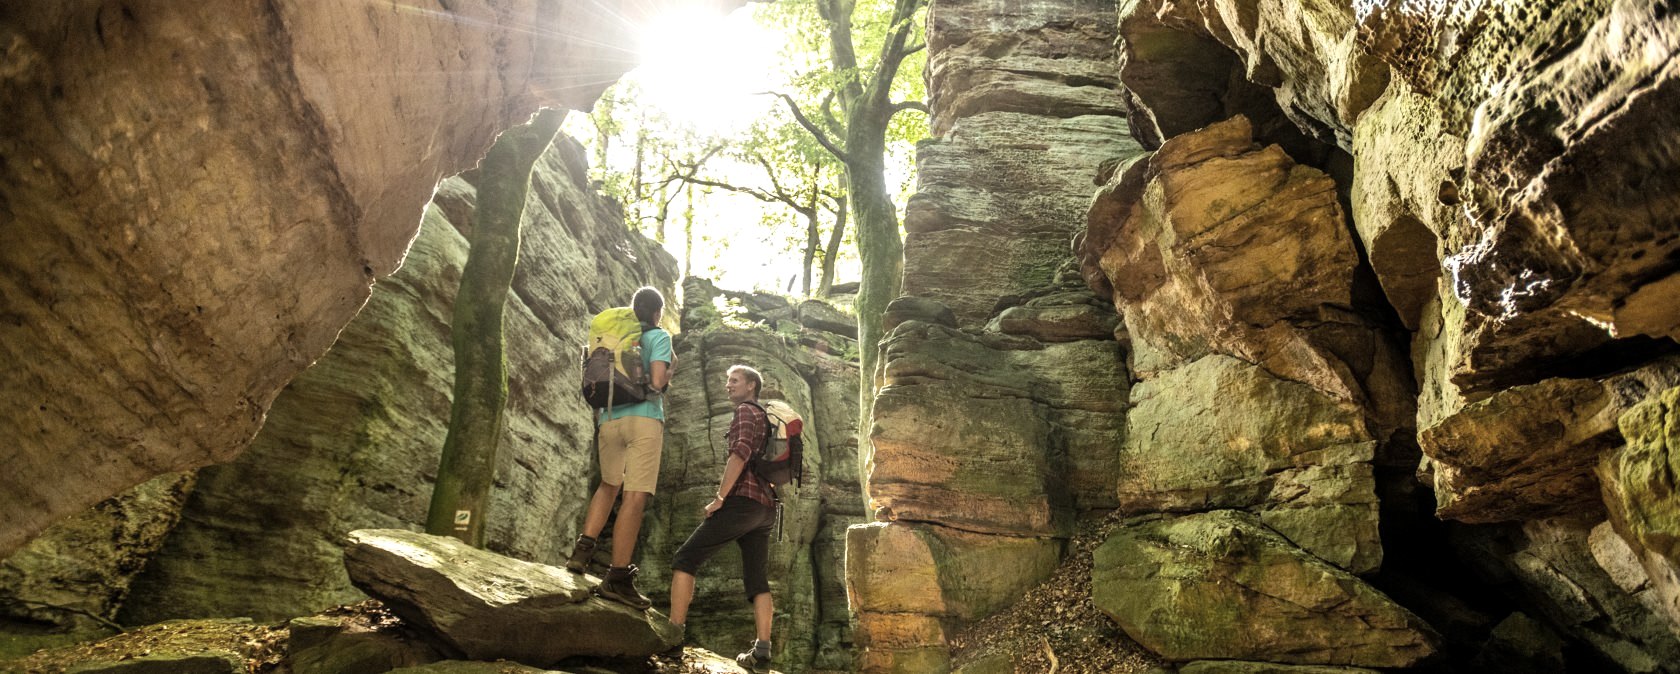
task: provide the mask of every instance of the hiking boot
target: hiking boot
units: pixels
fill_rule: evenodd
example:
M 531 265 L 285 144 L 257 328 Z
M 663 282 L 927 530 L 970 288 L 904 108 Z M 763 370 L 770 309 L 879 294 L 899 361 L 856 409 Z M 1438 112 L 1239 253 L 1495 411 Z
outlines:
M 761 653 L 759 649 L 755 648 L 739 654 L 735 659 L 736 664 L 752 674 L 764 674 L 770 671 L 771 660 L 767 652 Z
M 596 545 L 596 538 L 580 535 L 576 541 L 573 549 L 565 567 L 570 572 L 581 574 L 585 572 L 592 558 Z
M 602 583 L 594 589 L 595 594 L 603 598 L 619 602 L 636 609 L 644 610 L 652 606 L 652 601 L 637 590 L 634 584 L 634 579 L 639 569 L 634 564 L 626 567 L 609 567 Z

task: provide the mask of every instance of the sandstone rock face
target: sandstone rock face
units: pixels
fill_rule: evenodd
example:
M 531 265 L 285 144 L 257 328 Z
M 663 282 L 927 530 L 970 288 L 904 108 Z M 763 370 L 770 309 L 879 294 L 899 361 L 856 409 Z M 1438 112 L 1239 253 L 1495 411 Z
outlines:
M 882 388 L 873 403 L 870 455 L 862 457 L 871 507 L 878 522 L 849 534 L 845 559 L 863 672 L 936 672 L 950 668 L 946 634 L 1005 606 L 1051 573 L 1076 515 L 1115 506 L 1114 480 L 1128 387 L 1113 305 L 1086 289 L 1065 269 L 1068 246 L 1089 200 L 1090 181 L 1100 165 L 1140 151 L 1128 137 L 1112 66 L 1114 30 L 1112 2 L 939 2 L 929 6 L 927 70 L 933 138 L 918 145 L 918 190 L 905 207 L 905 295 L 889 307 L 884 322 Z M 888 572 L 914 558 L 938 567 L 905 574 Z M 1003 578 L 990 564 L 1012 565 L 1012 575 Z
M 942 0 L 931 5 L 928 21 L 928 83 L 932 138 L 918 145 L 918 190 L 905 207 L 905 294 L 933 297 L 953 308 L 963 326 L 985 323 L 1000 298 L 1049 285 L 1089 197 L 1089 178 L 1098 162 L 1137 151 L 1128 138 L 1110 61 L 1113 57 L 1112 2 L 983 2 Z
M 9 619 L 51 625 L 69 632 L 96 627 L 91 615 L 110 621 L 127 598 L 131 583 L 176 524 L 182 508 L 196 481 L 192 474 L 170 474 L 155 478 L 97 505 L 93 509 L 55 523 L 26 546 L 0 562 L 0 613 Z
M 343 573 L 340 549 L 344 532 L 360 528 L 419 528 L 424 519 L 449 416 L 453 361 L 448 325 L 468 245 L 458 229 L 470 226 L 476 195 L 471 182 L 453 177 L 443 183 L 401 270 L 378 285 L 367 307 L 344 331 L 332 350 L 281 393 L 250 450 L 228 465 L 206 468 L 176 530 L 141 578 L 124 617 L 136 623 L 191 616 L 250 616 L 269 621 L 305 614 L 362 598 Z M 568 554 L 593 482 L 592 419 L 575 389 L 577 350 L 585 340 L 588 316 L 609 306 L 624 305 L 636 287 L 650 283 L 671 295 L 676 263 L 653 242 L 627 234 L 614 204 L 590 190 L 580 145 L 562 137 L 537 165 L 527 206 L 521 257 L 507 311 L 509 404 L 490 512 L 489 549 L 524 559 L 557 564 Z
M 1348 4 L 1323 0 L 1216 0 L 1198 3 L 1177 3 L 1164 0 L 1126 0 L 1120 3 L 1120 79 L 1131 95 L 1134 122 L 1139 138 L 1152 140 L 1151 148 L 1166 139 L 1236 115 L 1277 111 L 1300 131 L 1277 130 L 1289 134 L 1302 133 L 1321 142 L 1346 145 L 1355 121 L 1388 84 L 1388 68 L 1356 46 L 1354 11 Z M 1284 140 L 1267 134 L 1272 143 Z
M 8 123 L 0 141 L 0 228 L 7 243 L 0 255 L 0 355 L 15 365 L 0 382 L 8 470 L 0 480 L 0 506 L 12 514 L 0 528 L 0 554 L 9 553 L 49 524 L 159 474 L 231 460 L 247 446 L 279 391 L 326 350 L 368 298 L 372 283 L 396 269 L 417 229 L 424 203 L 439 179 L 471 166 L 499 132 L 545 105 L 585 108 L 627 63 L 629 22 L 595 3 L 554 0 L 454 3 L 445 13 L 301 2 L 120 6 L 86 0 L 0 9 L 0 39 L 8 63 L 0 72 L 0 100 L 7 101 Z
M 1680 494 L 1675 487 L 1680 470 L 1680 388 L 1671 388 L 1636 406 L 1620 418 L 1620 432 L 1627 440 L 1626 446 L 1605 456 L 1597 469 L 1610 515 L 1622 536 L 1604 535 L 1605 546 L 1619 551 L 1628 541 L 1637 545 L 1623 553 L 1642 565 L 1643 575 L 1630 568 L 1617 575 L 1618 585 L 1641 599 L 1675 626 L 1680 626 Z M 1595 557 L 1601 548 L 1594 546 Z
M 1522 597 L 1525 603 L 1539 608 L 1535 617 L 1627 672 L 1673 672 L 1680 661 L 1680 631 L 1651 606 L 1661 596 L 1646 590 L 1649 584 L 1630 553 L 1618 552 L 1607 538 L 1615 535 L 1605 527 L 1580 519 L 1537 519 L 1514 525 L 1470 531 L 1462 530 L 1451 540 L 1461 556 L 1481 564 L 1475 571 L 1486 582 L 1505 586 Z
M 454 539 L 397 530 L 359 530 L 351 533 L 345 563 L 353 582 L 411 624 L 423 626 L 453 650 L 473 660 L 508 659 L 541 666 L 575 655 L 616 656 L 645 656 L 671 648 L 681 640 L 676 628 L 656 611 L 640 611 L 592 596 L 583 577 L 554 567 L 520 561 L 472 548 Z
M 851 667 L 852 634 L 841 561 L 846 527 L 865 519 L 858 473 L 856 429 L 857 365 L 804 344 L 850 341 L 848 337 L 811 328 L 813 316 L 827 316 L 823 323 L 843 326 L 848 315 L 814 300 L 794 304 L 778 297 L 721 291 L 702 279 L 691 278 L 685 282 L 682 332 L 676 336 L 677 367 L 667 399 L 666 437 L 658 490 L 644 522 L 639 587 L 663 606 L 668 599 L 671 558 L 700 522 L 704 506 L 716 491 L 729 452 L 723 437 L 734 412 L 722 387 L 729 367 L 738 363 L 754 366 L 765 377 L 765 390 L 790 403 L 804 418 L 804 479 L 800 485 L 784 488 L 781 526 L 772 539 L 769 575 L 777 614 L 775 646 L 776 666 L 792 669 L 846 670 Z M 687 634 L 691 642 L 720 653 L 739 653 L 743 636 L 751 634 L 752 616 L 743 601 L 739 549 L 728 545 L 700 571 Z
M 1216 511 L 1135 524 L 1121 529 L 1094 552 L 1093 597 L 1098 606 L 1144 646 L 1170 659 L 1220 658 L 1369 667 L 1407 667 L 1434 653 L 1436 637 L 1420 619 L 1347 573 L 1303 552 L 1248 513 Z
M 1374 573 L 1383 561 L 1375 467 L 1409 470 L 1415 395 L 1399 340 L 1386 334 L 1380 313 L 1354 311 L 1366 296 L 1365 271 L 1330 174 L 1295 162 L 1279 144 L 1260 145 L 1247 118 L 1239 116 L 1165 139 L 1155 153 L 1119 166 L 1095 197 L 1078 251 L 1083 275 L 1094 290 L 1111 295 L 1124 317 L 1135 377 L 1117 483 L 1120 508 L 1129 513 L 1207 513 L 1170 520 L 1155 538 L 1214 548 L 1210 555 L 1230 571 L 1204 572 L 1199 564 L 1173 559 L 1161 576 L 1102 586 L 1114 574 L 1146 574 L 1160 561 L 1140 552 L 1108 563 L 1138 566 L 1137 571 L 1106 567 L 1099 552 L 1096 591 L 1128 605 L 1107 610 L 1131 637 L 1171 660 L 1232 659 L 1308 664 L 1392 667 L 1415 661 L 1434 650 L 1429 628 L 1353 575 Z M 1268 555 L 1220 549 L 1218 542 L 1261 537 L 1277 548 Z M 1270 575 L 1290 588 L 1232 585 L 1229 578 Z M 1285 598 L 1272 609 L 1241 597 L 1247 591 Z M 1334 572 L 1281 571 L 1266 565 L 1282 560 Z M 1323 611 L 1342 602 L 1365 607 L 1338 616 Z M 1136 551 L 1167 543 L 1132 543 Z M 1362 611 L 1388 612 L 1369 622 Z M 1259 627 L 1243 624 L 1258 612 Z
M 1667 359 L 1599 381 L 1582 379 L 1549 379 L 1532 385 L 1511 387 L 1474 402 L 1421 432 L 1419 439 L 1432 471 L 1439 516 L 1470 522 L 1494 522 L 1562 516 L 1584 517 L 1602 511 L 1604 501 L 1592 470 L 1607 451 L 1621 444 L 1624 433 L 1618 432 L 1617 419 L 1652 394 L 1680 383 L 1680 361 Z
M 1120 463 L 1119 495 L 1122 509 L 1132 512 L 1191 512 L 1228 508 L 1253 509 L 1268 526 L 1314 555 L 1356 573 L 1375 571 L 1383 556 L 1377 530 L 1377 506 L 1370 463 L 1375 445 L 1356 406 L 1338 403 L 1300 383 L 1278 380 L 1260 369 L 1227 356 L 1210 356 L 1137 385 Z

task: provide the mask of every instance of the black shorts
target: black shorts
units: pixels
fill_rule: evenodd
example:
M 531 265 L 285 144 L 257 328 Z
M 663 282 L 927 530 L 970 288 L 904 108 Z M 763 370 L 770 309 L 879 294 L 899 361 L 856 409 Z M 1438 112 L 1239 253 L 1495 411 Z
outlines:
M 776 518 L 776 509 L 743 496 L 730 496 L 725 500 L 720 509 L 704 520 L 677 551 L 672 563 L 672 569 L 696 575 L 700 567 L 728 542 L 735 541 L 741 549 L 743 566 L 742 575 L 747 601 L 751 602 L 758 594 L 769 592 L 768 575 L 768 551 L 770 534 Z

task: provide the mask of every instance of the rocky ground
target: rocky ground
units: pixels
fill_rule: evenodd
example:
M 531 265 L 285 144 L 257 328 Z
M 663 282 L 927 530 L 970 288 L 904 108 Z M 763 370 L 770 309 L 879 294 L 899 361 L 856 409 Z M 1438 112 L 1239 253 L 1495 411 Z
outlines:
M 1106 538 L 1118 521 L 1117 517 L 1081 522 L 1070 545 L 1071 552 L 1049 580 L 1031 589 L 1008 609 L 985 619 L 952 639 L 954 662 L 960 665 L 987 659 L 1006 659 L 1013 671 L 1049 674 L 1122 674 L 1145 671 L 1161 663 L 1128 638 L 1091 601 L 1092 550 Z
M 286 657 L 291 630 L 286 625 L 259 625 L 246 620 L 182 620 L 151 625 L 97 641 L 42 650 L 21 659 L 0 662 L 0 674 L 60 674 L 90 663 L 117 663 L 162 655 L 213 654 L 233 653 L 243 660 L 246 674 L 289 674 L 293 671 Z M 554 671 L 599 674 L 720 674 L 740 672 L 730 659 L 703 649 L 689 647 L 644 658 L 630 659 L 576 658 L 557 664 Z M 322 614 L 348 627 L 374 631 L 404 631 L 408 628 L 375 599 L 339 607 Z M 512 662 L 474 663 L 470 670 L 475 674 L 527 674 L 541 671 Z M 438 668 L 441 663 L 414 669 L 428 672 Z

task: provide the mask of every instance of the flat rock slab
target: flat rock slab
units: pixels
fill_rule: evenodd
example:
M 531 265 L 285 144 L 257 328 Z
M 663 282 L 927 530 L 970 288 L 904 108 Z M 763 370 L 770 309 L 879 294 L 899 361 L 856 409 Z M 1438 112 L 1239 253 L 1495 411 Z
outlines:
M 1303 664 L 1372 667 L 1408 667 L 1435 652 L 1437 638 L 1427 624 L 1351 574 L 1306 553 L 1249 513 L 1226 510 L 1136 523 L 1119 529 L 1094 552 L 1093 601 L 1139 644 L 1170 660 L 1231 659 Z
M 351 532 L 345 563 L 352 583 L 385 604 L 398 616 L 435 634 L 444 644 L 472 661 L 506 659 L 541 667 L 571 656 L 640 657 L 670 649 L 680 640 L 676 629 L 661 613 L 639 611 L 591 596 L 582 576 L 554 567 L 517 560 L 467 546 L 454 539 L 401 530 L 360 530 Z

